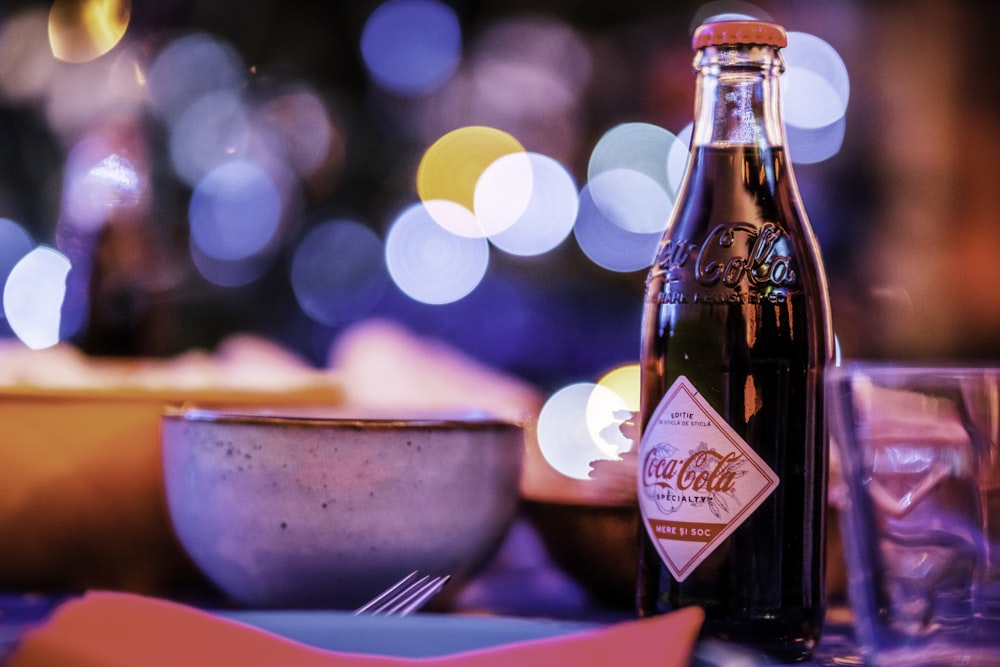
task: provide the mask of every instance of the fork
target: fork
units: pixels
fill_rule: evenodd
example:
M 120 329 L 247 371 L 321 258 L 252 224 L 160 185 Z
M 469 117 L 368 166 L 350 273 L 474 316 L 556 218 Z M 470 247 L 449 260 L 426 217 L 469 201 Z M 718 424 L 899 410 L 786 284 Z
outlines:
M 420 608 L 431 598 L 439 592 L 450 579 L 450 575 L 432 576 L 426 575 L 420 576 L 418 571 L 413 571 L 402 579 L 377 596 L 354 611 L 354 615 L 379 615 L 402 616 L 410 615 Z

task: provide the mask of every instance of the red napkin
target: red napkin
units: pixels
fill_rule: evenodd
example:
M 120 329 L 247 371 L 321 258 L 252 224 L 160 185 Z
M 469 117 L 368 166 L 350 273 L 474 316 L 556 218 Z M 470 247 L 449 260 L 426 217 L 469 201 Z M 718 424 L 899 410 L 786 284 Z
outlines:
M 689 608 L 653 618 L 625 622 L 548 638 L 511 643 L 494 647 L 431 658 L 405 658 L 347 653 L 318 649 L 206 612 L 168 601 L 125 593 L 93 592 L 62 605 L 46 623 L 25 635 L 9 663 L 9 667 L 213 667 L 228 665 L 243 667 L 506 667 L 529 667 L 568 664 L 574 667 L 643 664 L 683 667 L 689 664 L 704 612 L 698 608 Z

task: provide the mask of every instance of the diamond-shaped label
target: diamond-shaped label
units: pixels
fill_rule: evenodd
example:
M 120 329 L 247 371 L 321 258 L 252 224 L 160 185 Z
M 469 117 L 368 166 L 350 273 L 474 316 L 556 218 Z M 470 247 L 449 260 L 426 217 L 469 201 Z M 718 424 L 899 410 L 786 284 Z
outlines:
M 638 493 L 643 524 L 663 560 L 677 581 L 682 581 L 764 502 L 778 485 L 779 479 L 773 471 L 712 407 L 685 376 L 680 376 L 666 393 L 649 421 L 641 439 Z

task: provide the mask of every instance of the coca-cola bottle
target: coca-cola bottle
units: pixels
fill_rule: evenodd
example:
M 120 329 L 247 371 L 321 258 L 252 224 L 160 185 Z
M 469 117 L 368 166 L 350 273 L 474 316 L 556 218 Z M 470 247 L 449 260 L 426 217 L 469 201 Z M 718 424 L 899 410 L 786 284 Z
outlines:
M 694 34 L 696 83 L 695 118 L 688 168 L 646 284 L 641 350 L 642 374 L 638 490 L 641 519 L 637 602 L 640 615 L 658 614 L 693 604 L 707 612 L 702 635 L 747 645 L 786 661 L 806 660 L 817 644 L 825 611 L 825 511 L 828 455 L 823 413 L 823 371 L 833 352 L 829 298 L 818 246 L 805 214 L 787 155 L 779 94 L 786 33 L 781 26 L 761 21 L 728 21 L 701 25 Z

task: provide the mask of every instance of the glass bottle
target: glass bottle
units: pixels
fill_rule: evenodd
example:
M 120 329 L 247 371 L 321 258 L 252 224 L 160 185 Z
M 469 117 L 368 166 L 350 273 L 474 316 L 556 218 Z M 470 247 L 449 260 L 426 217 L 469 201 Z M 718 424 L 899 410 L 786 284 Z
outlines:
M 786 33 L 780 25 L 757 21 L 728 21 L 702 25 L 694 34 L 696 84 L 695 121 L 687 171 L 645 287 L 641 350 L 642 388 L 638 488 L 641 517 L 637 603 L 642 617 L 696 604 L 707 612 L 702 635 L 754 647 L 784 661 L 806 660 L 817 644 L 825 611 L 825 521 L 828 454 L 823 405 L 823 372 L 833 353 L 829 298 L 819 247 L 808 222 L 787 155 L 779 95 Z

